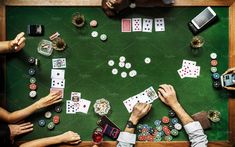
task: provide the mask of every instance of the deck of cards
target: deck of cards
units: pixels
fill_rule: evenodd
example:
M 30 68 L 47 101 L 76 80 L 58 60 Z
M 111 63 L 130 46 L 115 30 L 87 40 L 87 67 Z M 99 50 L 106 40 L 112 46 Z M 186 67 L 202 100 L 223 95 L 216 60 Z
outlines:
M 182 67 L 178 70 L 177 71 L 181 79 L 185 78 L 186 77 L 193 78 L 197 78 L 200 74 L 200 66 L 196 66 L 196 62 L 194 61 L 187 60 L 183 60 L 182 65 Z
M 156 92 L 153 88 L 152 86 L 148 88 L 142 92 L 140 92 L 140 93 L 129 98 L 123 101 L 123 103 L 130 114 L 133 110 L 133 108 L 138 102 L 141 103 L 149 103 L 147 104 L 151 103 L 158 98 L 158 96 Z
M 81 112 L 87 114 L 88 111 L 91 103 L 91 101 L 84 99 L 81 98 L 81 93 L 79 92 L 71 92 L 71 99 L 66 101 L 66 114 L 76 114 L 77 112 Z
M 133 19 L 128 18 L 124 18 L 123 20 L 122 18 L 121 27 L 121 31 L 124 32 L 152 32 L 153 26 L 153 22 L 155 26 L 155 32 L 160 32 L 165 31 L 165 27 L 164 18 L 154 18 L 154 22 L 153 19 L 143 18 L 144 19 L 140 18 L 131 18 Z

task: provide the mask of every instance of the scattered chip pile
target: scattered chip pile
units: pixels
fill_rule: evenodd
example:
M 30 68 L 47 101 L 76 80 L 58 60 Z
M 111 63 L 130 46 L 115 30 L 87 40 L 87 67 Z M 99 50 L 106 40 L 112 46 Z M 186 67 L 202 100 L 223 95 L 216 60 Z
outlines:
M 218 62 L 217 58 L 217 54 L 215 53 L 211 53 L 210 56 L 211 60 L 210 62 L 211 66 L 211 70 L 210 68 L 212 74 L 212 78 L 213 82 L 212 83 L 213 87 L 217 89 L 221 87 L 220 76 L 220 75 L 217 70 Z
M 108 38 L 109 37 L 105 34 L 104 33 L 100 34 L 100 36 L 101 37 L 99 37 L 101 41 L 105 42 Z M 90 20 L 90 27 L 95 28 L 97 27 L 98 23 L 96 20 L 92 20 L 91 22 Z M 99 36 L 99 33 L 97 31 L 93 31 L 92 30 L 91 35 L 93 38 L 97 38 Z
M 172 110 L 170 110 L 168 116 L 163 116 L 161 120 L 155 120 L 154 125 L 154 127 L 152 127 L 146 124 L 139 124 L 137 127 L 137 137 L 139 141 L 160 142 L 158 141 L 172 141 L 175 136 L 176 138 L 179 134 L 179 132 L 182 128 L 182 125 L 180 124 L 178 119 L 175 115 L 175 112 Z

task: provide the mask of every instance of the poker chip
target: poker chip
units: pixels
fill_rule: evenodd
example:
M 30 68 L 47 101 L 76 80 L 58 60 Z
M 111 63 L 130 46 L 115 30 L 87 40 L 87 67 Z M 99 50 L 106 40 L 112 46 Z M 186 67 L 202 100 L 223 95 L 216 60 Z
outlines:
M 40 127 L 44 127 L 46 123 L 46 121 L 42 119 L 38 121 L 38 124 Z
M 168 126 L 163 126 L 162 129 L 164 131 L 169 130 Z
M 173 124 L 169 124 L 168 127 L 170 130 L 174 129 L 174 128 Z
M 177 131 L 179 130 L 173 129 L 171 131 L 171 135 L 173 136 L 177 136 L 179 132 Z
M 137 75 L 137 71 L 135 70 L 133 70 L 129 72 L 129 76 L 131 77 L 135 77 Z
M 164 137 L 165 141 L 172 141 L 173 139 L 174 138 L 170 135 L 168 135 Z
M 160 126 L 161 125 L 161 121 L 159 120 L 155 120 L 154 123 L 156 126 Z
M 125 65 L 125 63 L 121 61 L 119 63 L 119 67 L 123 68 Z
M 160 125 L 158 126 L 156 126 L 156 128 L 158 131 L 162 131 L 162 126 Z
M 220 77 L 219 73 L 213 73 L 212 75 L 213 79 L 218 80 Z
M 29 97 L 33 98 L 36 97 L 37 93 L 36 91 L 30 91 L 29 93 Z
M 35 77 L 31 77 L 30 79 L 30 83 L 36 83 L 36 78 Z
M 126 72 L 122 72 L 121 75 L 122 78 L 126 78 L 127 77 L 127 73 Z
M 211 65 L 213 66 L 217 66 L 218 65 L 218 61 L 214 59 L 215 60 L 211 60 Z
M 211 53 L 210 56 L 211 59 L 216 59 L 217 58 L 217 54 L 215 53 Z
M 46 117 L 44 118 L 51 118 L 52 114 L 50 111 L 47 111 L 44 116 Z
M 54 129 L 55 125 L 53 122 L 50 122 L 47 126 L 48 129 L 50 130 Z
M 177 123 L 178 123 L 178 119 L 177 118 L 173 118 L 172 117 L 171 122 L 173 125 Z
M 165 135 L 167 136 L 171 134 L 171 131 L 168 129 L 164 131 Z
M 126 63 L 125 66 L 125 68 L 130 69 L 131 67 L 131 63 Z
M 91 22 L 90 20 L 90 26 L 92 27 L 96 27 L 98 23 L 97 22 L 96 20 L 92 20 Z
M 217 67 L 211 67 L 211 72 L 213 73 L 217 72 Z
M 120 62 L 125 62 L 126 58 L 123 56 L 122 55 L 119 59 Z
M 216 88 L 216 89 L 221 87 L 221 83 L 218 81 L 213 81 L 213 87 Z
M 55 106 L 55 112 L 60 113 L 62 111 L 62 107 L 60 106 Z
M 114 68 L 113 70 L 112 68 L 112 74 L 114 75 L 118 74 L 118 69 Z
M 182 125 L 178 123 L 177 123 L 175 124 L 174 125 L 175 129 L 180 130 L 182 129 Z
M 35 75 L 35 71 L 36 72 L 34 68 L 30 68 L 28 71 L 28 74 L 31 76 Z
M 97 31 L 93 31 L 91 34 L 91 36 L 95 38 L 98 37 L 98 32 Z
M 168 114 L 170 117 L 174 117 L 175 116 L 175 112 L 173 110 L 169 110 Z
M 37 89 L 37 85 L 35 83 L 31 83 L 29 86 L 29 89 L 33 91 Z
M 154 140 L 155 142 L 159 142 L 163 139 L 160 137 L 155 137 Z
M 165 135 L 164 134 L 164 130 L 163 132 L 162 130 L 157 133 L 161 136 Z
M 147 57 L 146 57 L 144 61 L 147 65 L 148 64 L 151 62 L 151 58 Z
M 56 126 L 57 123 L 58 125 L 60 121 L 60 117 L 57 115 L 56 114 L 53 118 L 53 122 Z
M 28 58 L 28 62 L 30 65 L 34 65 L 35 63 L 35 58 L 34 57 L 30 57 Z
M 101 34 L 100 38 L 102 41 L 106 41 L 107 39 L 107 35 L 105 34 Z
M 162 117 L 162 122 L 165 124 L 169 123 L 170 119 L 169 121 L 169 117 L 165 116 Z
M 113 66 L 115 62 L 113 60 L 109 60 L 108 63 L 109 66 Z

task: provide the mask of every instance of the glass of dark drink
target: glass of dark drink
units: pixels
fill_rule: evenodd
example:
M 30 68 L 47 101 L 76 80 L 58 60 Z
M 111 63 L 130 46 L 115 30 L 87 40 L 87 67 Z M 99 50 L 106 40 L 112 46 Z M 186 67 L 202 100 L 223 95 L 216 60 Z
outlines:
M 103 136 L 102 129 L 98 127 L 98 128 L 95 129 L 92 134 L 92 139 L 94 144 L 100 144 L 103 140 Z

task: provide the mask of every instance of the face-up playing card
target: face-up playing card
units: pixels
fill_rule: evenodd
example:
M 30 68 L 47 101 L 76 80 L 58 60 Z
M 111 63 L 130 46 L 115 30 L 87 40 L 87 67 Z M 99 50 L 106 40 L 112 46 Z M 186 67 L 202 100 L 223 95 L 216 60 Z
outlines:
M 78 112 L 86 113 L 86 115 L 88 111 L 91 103 L 91 101 L 84 99 L 80 99 L 80 103 L 79 101 L 80 106 Z
M 128 100 L 123 101 L 123 103 L 127 109 L 130 114 L 133 110 L 133 108 L 138 101 L 138 98 L 134 96 L 127 99 Z
M 142 31 L 142 19 L 140 18 L 132 18 L 132 31 L 135 32 Z
M 158 96 L 156 92 L 152 86 L 148 88 L 144 91 L 149 98 L 149 100 L 150 98 L 152 102 L 158 98 Z
M 52 79 L 51 83 L 51 87 L 54 88 L 64 88 L 65 86 L 65 80 L 63 79 Z
M 66 68 L 66 58 L 55 58 L 57 59 L 52 59 L 52 62 L 53 68 Z
M 122 19 L 122 32 L 131 32 L 131 19 Z
M 164 18 L 156 18 L 154 19 L 155 23 L 155 30 L 156 32 L 165 31 L 165 27 Z
M 74 106 L 74 102 L 69 100 L 67 100 L 66 103 L 66 114 L 75 114 L 76 112 Z
M 65 97 L 64 96 L 64 89 L 60 88 L 50 88 L 50 92 L 56 92 L 60 91 L 61 93 L 61 98 Z
M 64 70 L 52 69 L 51 72 L 51 78 L 54 79 L 64 79 L 65 73 L 65 71 Z
M 192 78 L 197 78 L 200 74 L 200 66 L 196 66 L 196 62 L 194 61 L 187 60 L 183 60 L 182 64 L 182 68 L 178 70 L 177 71 L 181 78 L 189 77 Z
M 143 30 L 141 31 L 146 32 L 152 32 L 152 26 L 153 20 L 151 19 L 145 19 L 147 18 L 143 19 Z
M 183 79 L 184 78 L 186 73 L 185 74 L 182 68 L 178 70 L 177 71 L 181 79 Z
M 196 66 L 196 62 L 194 61 L 187 60 L 183 60 L 182 67 L 187 68 L 189 68 L 193 66 L 193 67 Z
M 71 92 L 71 101 L 75 102 L 79 102 L 79 101 L 81 97 L 81 93 L 77 92 Z

